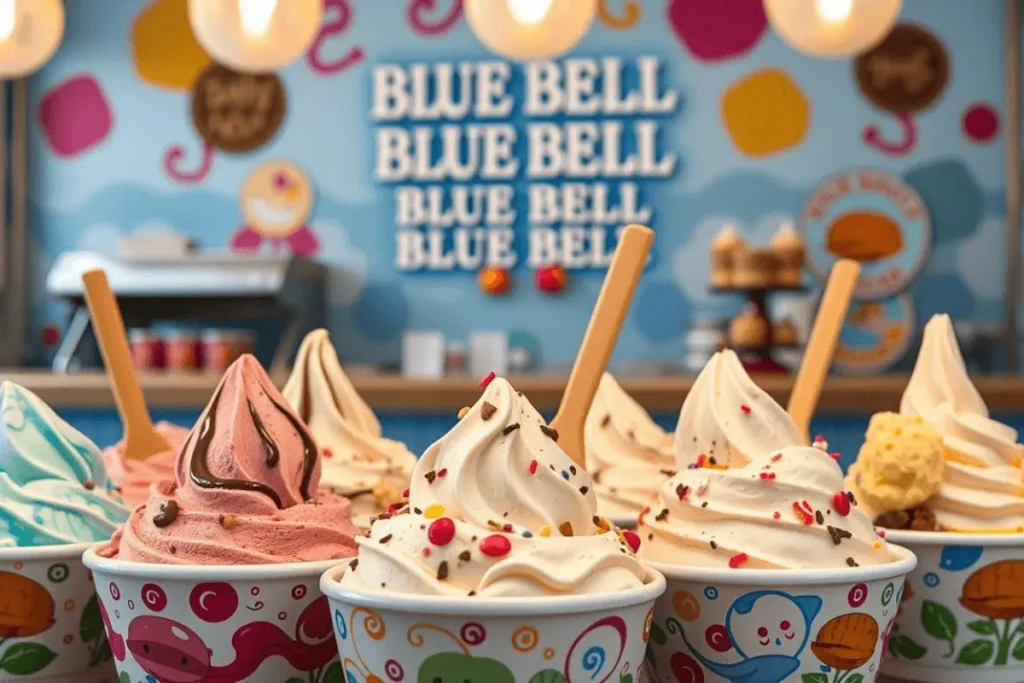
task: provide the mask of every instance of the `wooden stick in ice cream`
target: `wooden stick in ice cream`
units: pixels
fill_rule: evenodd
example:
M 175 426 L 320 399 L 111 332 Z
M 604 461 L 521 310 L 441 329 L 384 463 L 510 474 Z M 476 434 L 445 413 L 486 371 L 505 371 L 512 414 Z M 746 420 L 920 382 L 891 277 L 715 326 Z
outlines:
M 143 460 L 157 453 L 165 452 L 171 448 L 166 440 L 155 430 L 131 359 L 122 316 L 105 274 L 102 270 L 90 270 L 82 276 L 86 301 L 107 372 L 112 384 L 116 404 L 124 426 L 124 458 Z
M 584 422 L 597 390 L 602 375 L 606 368 L 650 251 L 654 237 L 653 230 L 639 225 L 630 225 L 625 228 L 620 238 L 586 331 L 557 413 L 550 426 L 557 431 L 561 448 L 583 469 L 585 461 L 584 440 Z
M 855 260 L 841 259 L 834 264 L 825 288 L 797 377 L 794 383 L 787 410 L 800 431 L 805 443 L 809 442 L 810 421 L 818 402 L 832 360 L 839 335 L 847 314 L 860 272 L 860 266 Z

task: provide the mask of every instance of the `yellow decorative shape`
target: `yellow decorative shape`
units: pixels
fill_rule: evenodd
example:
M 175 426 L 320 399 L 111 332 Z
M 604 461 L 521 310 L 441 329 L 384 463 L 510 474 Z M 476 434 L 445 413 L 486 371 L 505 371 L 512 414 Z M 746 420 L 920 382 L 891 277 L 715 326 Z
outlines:
M 674 593 L 672 597 L 673 610 L 679 617 L 685 621 L 693 621 L 699 618 L 701 611 L 700 604 L 692 594 L 685 590 L 681 590 Z
M 423 513 L 423 516 L 428 519 L 433 519 L 441 517 L 444 513 L 444 507 L 439 504 L 433 504 L 426 508 Z
M 211 59 L 195 39 L 189 21 L 187 11 L 187 0 L 155 0 L 139 13 L 133 23 L 131 34 L 133 62 L 138 77 L 148 84 L 174 90 L 189 91 L 198 75 L 210 64 Z
M 551 535 L 551 528 L 548 526 L 543 526 L 540 530 L 540 536 L 543 537 L 550 537 Z
M 785 72 L 779 69 L 766 69 L 752 74 L 734 83 L 725 93 L 722 100 L 722 119 L 727 132 L 736 148 L 747 157 L 762 157 L 779 153 L 802 142 L 808 130 L 810 117 L 810 105 L 797 83 Z
M 598 16 L 602 23 L 613 29 L 620 30 L 627 30 L 633 27 L 640 19 L 642 15 L 642 11 L 639 3 L 635 0 L 626 0 L 623 4 L 620 12 L 616 13 L 612 12 L 608 5 L 611 0 L 598 0 Z

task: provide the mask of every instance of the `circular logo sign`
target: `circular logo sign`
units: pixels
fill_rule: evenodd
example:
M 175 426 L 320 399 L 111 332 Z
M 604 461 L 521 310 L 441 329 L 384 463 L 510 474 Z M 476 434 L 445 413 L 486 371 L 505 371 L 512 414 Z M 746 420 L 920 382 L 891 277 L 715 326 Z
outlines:
M 898 114 L 907 114 L 920 111 L 929 106 L 944 90 L 949 76 L 949 61 L 945 50 L 941 43 L 932 33 L 914 24 L 903 23 L 897 25 L 880 44 L 857 58 L 855 65 L 855 73 L 860 89 L 871 102 L 883 110 Z
M 240 74 L 220 64 L 213 64 L 199 76 L 193 88 L 192 115 L 195 128 L 204 141 L 213 147 L 231 153 L 243 153 L 252 151 L 262 146 L 272 138 L 280 126 L 285 114 L 285 96 L 282 83 L 275 74 Z
M 817 186 L 805 205 L 800 218 L 799 229 L 805 239 L 808 269 L 823 280 L 827 278 L 833 264 L 840 258 L 848 258 L 861 262 L 861 275 L 854 295 L 860 299 L 882 299 L 904 290 L 926 263 L 931 244 L 931 227 L 926 205 L 916 191 L 899 178 L 881 171 L 860 168 L 830 177 Z
M 899 361 L 910 346 L 914 334 L 916 317 L 912 297 L 908 294 L 902 294 L 894 297 L 878 301 L 856 301 L 852 303 L 837 344 L 833 361 L 837 371 L 847 375 L 871 375 L 886 371 Z

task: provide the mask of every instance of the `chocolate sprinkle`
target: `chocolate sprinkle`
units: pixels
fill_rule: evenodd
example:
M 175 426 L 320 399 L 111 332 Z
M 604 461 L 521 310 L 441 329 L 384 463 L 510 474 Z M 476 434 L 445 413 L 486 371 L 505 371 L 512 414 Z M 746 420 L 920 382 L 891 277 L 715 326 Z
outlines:
M 611 418 L 610 414 L 604 416 L 601 423 L 601 427 L 607 427 L 611 420 Z
M 432 470 L 427 472 L 424 476 L 428 483 L 431 484 L 434 482 L 437 477 L 437 475 L 435 471 Z
M 475 590 L 471 590 L 467 595 L 470 597 L 477 595 Z
M 665 508 L 655 516 L 655 520 L 660 522 L 666 520 L 669 514 L 669 509 Z
M 95 483 L 94 481 L 90 479 L 86 479 L 83 483 L 83 487 L 87 490 L 91 490 L 95 489 Z
M 857 562 L 851 557 L 847 557 L 849 558 L 846 558 L 846 564 L 851 567 L 857 567 L 859 566 Z
M 707 501 L 703 501 L 701 505 L 702 508 L 706 508 L 708 506 L 708 502 Z
M 469 550 L 464 550 L 459 554 L 458 559 L 462 561 L 467 562 L 471 560 L 471 554 Z
M 350 562 L 349 566 L 352 571 L 355 571 L 358 565 L 358 558 L 355 559 L 354 559 Z
M 839 545 L 843 539 L 847 539 L 852 537 L 851 532 L 829 525 L 827 529 L 835 545 Z
M 710 546 L 712 550 L 713 550 L 717 549 L 717 545 L 716 541 L 712 540 L 710 542 Z
M 821 511 L 819 510 L 818 509 L 815 513 L 815 517 L 817 522 L 817 524 L 822 525 L 824 522 L 824 517 Z
M 563 536 L 570 537 L 574 536 L 572 524 L 567 521 L 560 524 L 558 528 L 560 532 Z
M 847 497 L 848 499 L 853 505 L 857 505 L 857 502 L 853 492 L 851 491 L 847 491 Z
M 541 432 L 546 436 L 557 442 L 559 437 L 557 430 L 551 428 L 546 425 L 541 424 L 540 427 Z
M 583 486 L 579 488 L 579 490 L 582 495 L 586 495 L 589 491 L 589 487 L 585 486 Z
M 497 410 L 495 406 L 486 401 L 482 403 L 481 409 L 481 413 L 482 419 L 486 421 L 493 417 Z
M 175 521 L 179 513 L 179 507 L 176 501 L 168 500 L 162 503 L 160 507 L 160 512 L 154 515 L 153 520 L 154 525 L 160 528 L 165 528 Z
M 386 544 L 393 538 L 392 534 L 387 534 L 379 539 L 379 543 L 382 544 Z
M 508 425 L 503 429 L 502 434 L 507 435 L 520 428 L 519 423 L 514 423 L 509 425 Z
M 448 565 L 447 561 L 442 561 L 439 566 L 437 570 L 437 579 L 442 581 L 448 578 Z

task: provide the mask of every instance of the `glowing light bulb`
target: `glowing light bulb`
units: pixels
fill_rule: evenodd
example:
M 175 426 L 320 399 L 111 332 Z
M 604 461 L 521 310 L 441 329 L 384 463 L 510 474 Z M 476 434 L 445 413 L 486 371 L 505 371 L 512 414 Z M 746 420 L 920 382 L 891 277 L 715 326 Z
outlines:
M 824 22 L 831 24 L 839 24 L 843 23 L 850 17 L 852 10 L 853 0 L 816 0 L 815 5 L 815 11 Z
M 515 20 L 524 25 L 534 25 L 542 21 L 549 12 L 554 0 L 507 0 L 509 11 Z
M 14 33 L 16 22 L 16 0 L 0 0 L 0 43 L 10 39 Z
M 264 38 L 268 31 L 270 23 L 278 4 L 278 0 L 238 0 L 239 16 L 244 34 L 248 37 L 257 39 Z

